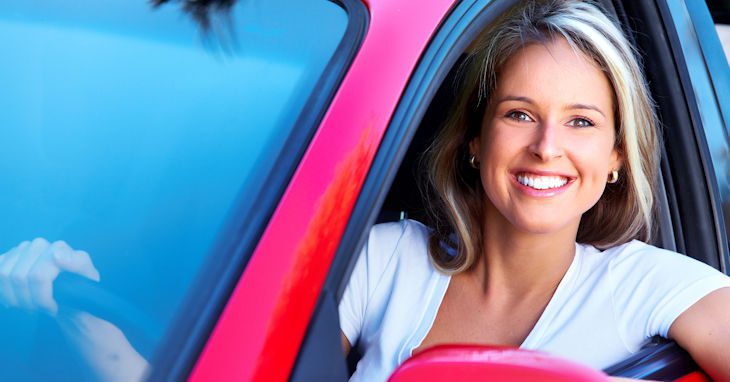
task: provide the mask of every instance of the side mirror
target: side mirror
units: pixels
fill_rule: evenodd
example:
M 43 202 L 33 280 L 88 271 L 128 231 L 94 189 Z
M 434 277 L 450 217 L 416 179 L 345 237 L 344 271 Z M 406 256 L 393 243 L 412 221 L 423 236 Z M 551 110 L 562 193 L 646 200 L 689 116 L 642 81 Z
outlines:
M 428 349 L 412 357 L 405 362 L 391 375 L 389 382 L 413 382 L 453 380 L 466 382 L 491 380 L 498 381 L 533 381 L 552 382 L 562 381 L 605 382 L 609 378 L 603 373 L 586 366 L 557 357 L 534 351 L 503 347 L 470 345 L 444 345 Z

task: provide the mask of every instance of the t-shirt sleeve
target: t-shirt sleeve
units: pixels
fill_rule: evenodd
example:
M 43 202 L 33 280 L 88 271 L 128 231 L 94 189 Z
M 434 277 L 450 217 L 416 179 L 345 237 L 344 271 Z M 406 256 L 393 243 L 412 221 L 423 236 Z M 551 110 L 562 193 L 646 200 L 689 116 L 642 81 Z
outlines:
M 682 313 L 706 295 L 718 289 L 730 286 L 730 278 L 710 266 L 686 256 L 637 242 L 632 242 L 611 260 L 609 268 L 609 277 L 613 286 L 613 296 L 614 310 L 618 319 L 620 332 L 626 336 L 642 336 L 648 338 L 658 335 L 666 337 L 673 322 Z
M 384 279 L 388 279 L 389 265 L 395 255 L 400 241 L 404 235 L 408 224 L 414 223 L 400 222 L 375 225 L 371 230 L 367 241 L 357 260 L 339 305 L 340 328 L 347 338 L 351 345 L 355 345 L 363 334 L 362 332 L 365 325 L 365 321 L 368 316 L 368 309 L 373 309 L 373 304 L 370 300 L 374 290 Z

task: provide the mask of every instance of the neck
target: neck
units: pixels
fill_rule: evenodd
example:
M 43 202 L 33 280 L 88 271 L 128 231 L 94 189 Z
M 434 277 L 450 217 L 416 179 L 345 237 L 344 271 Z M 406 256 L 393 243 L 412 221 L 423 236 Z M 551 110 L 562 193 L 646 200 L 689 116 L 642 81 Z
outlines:
M 483 228 L 483 251 L 482 256 L 468 274 L 480 284 L 485 295 L 522 299 L 532 296 L 548 293 L 552 294 L 572 263 L 575 253 L 575 242 L 579 221 L 556 232 L 544 233 L 532 233 L 518 230 L 498 213 L 494 214 L 486 213 Z

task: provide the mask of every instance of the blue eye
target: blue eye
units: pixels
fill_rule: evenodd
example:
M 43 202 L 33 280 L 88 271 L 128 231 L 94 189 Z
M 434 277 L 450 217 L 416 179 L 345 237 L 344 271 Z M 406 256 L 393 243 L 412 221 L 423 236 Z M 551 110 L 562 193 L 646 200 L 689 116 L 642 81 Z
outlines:
M 595 126 L 593 122 L 585 118 L 575 118 L 568 123 L 569 126 L 581 128 Z
M 510 111 L 506 116 L 511 119 L 515 120 L 519 122 L 533 122 L 532 118 L 530 116 L 523 112 L 519 111 Z

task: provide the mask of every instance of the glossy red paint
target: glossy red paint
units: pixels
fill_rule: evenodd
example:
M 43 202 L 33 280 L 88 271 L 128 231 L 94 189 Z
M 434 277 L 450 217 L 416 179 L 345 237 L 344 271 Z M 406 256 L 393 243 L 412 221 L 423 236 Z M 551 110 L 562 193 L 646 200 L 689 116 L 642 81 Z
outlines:
M 502 381 L 521 381 L 564 382 L 569 381 L 594 382 L 605 382 L 609 380 L 606 375 L 589 367 L 542 353 L 521 349 L 491 346 L 459 345 L 445 345 L 428 349 L 406 360 L 392 375 L 388 382 L 411 382 L 451 380 L 458 381 L 484 381 L 487 376 L 489 380 Z
M 705 374 L 701 372 L 694 372 L 678 379 L 674 380 L 674 382 L 711 382 L 711 379 Z
M 289 376 L 335 250 L 374 154 L 409 77 L 429 39 L 451 6 L 454 0 L 372 0 L 367 3 L 370 13 L 369 28 L 362 45 L 334 100 L 261 239 L 190 376 L 192 381 L 233 380 L 281 381 Z

